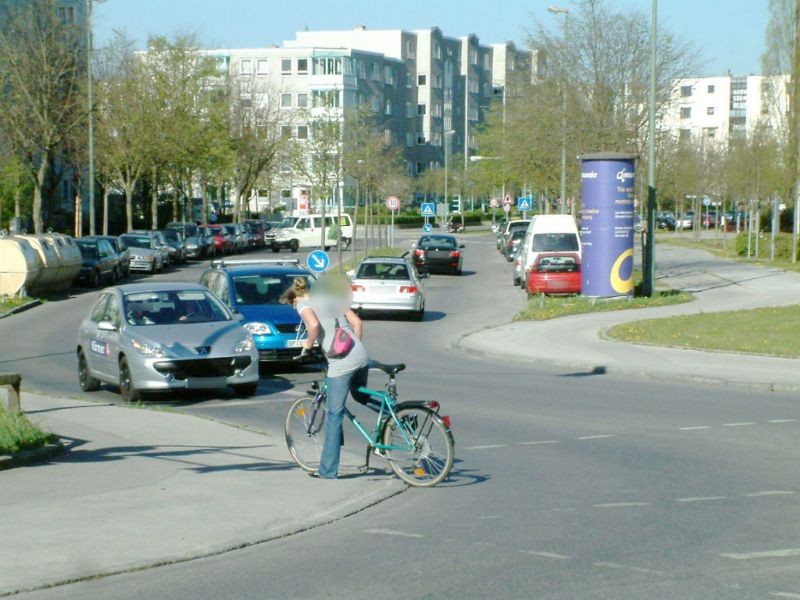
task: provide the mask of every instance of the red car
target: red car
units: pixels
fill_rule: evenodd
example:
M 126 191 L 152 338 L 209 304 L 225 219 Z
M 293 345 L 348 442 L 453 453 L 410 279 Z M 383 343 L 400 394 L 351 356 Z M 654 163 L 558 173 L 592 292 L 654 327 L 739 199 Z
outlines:
M 229 234 L 222 225 L 208 224 L 203 226 L 208 230 L 211 235 L 216 255 L 227 255 L 233 253 L 233 243 Z
M 560 295 L 579 294 L 581 290 L 581 279 L 580 258 L 578 253 L 552 252 L 539 254 L 533 266 L 527 275 L 526 289 L 529 296 L 541 294 L 550 295 Z

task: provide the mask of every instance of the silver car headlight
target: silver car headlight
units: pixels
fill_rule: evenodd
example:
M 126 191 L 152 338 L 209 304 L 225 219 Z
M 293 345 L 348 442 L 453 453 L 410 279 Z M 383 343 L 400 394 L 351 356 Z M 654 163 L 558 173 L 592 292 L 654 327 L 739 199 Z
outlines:
M 157 345 L 139 342 L 133 339 L 131 342 L 133 348 L 142 355 L 148 358 L 164 358 L 168 356 L 164 349 Z
M 199 246 L 195 243 L 187 243 L 186 248 L 189 249 L 195 249 Z
M 247 337 L 242 340 L 235 346 L 234 351 L 236 353 L 247 353 L 251 352 L 254 347 L 254 341 L 251 335 L 248 334 Z
M 243 328 L 247 331 L 252 335 L 271 335 L 272 331 L 268 324 L 259 322 L 251 322 L 243 325 Z

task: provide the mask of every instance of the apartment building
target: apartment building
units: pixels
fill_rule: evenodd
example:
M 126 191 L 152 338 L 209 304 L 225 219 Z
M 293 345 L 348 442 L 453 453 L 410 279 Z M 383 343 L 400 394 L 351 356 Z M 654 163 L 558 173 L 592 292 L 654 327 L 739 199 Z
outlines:
M 778 128 L 789 108 L 788 76 L 771 77 L 756 75 L 742 76 L 726 75 L 725 76 L 681 79 L 675 82 L 671 101 L 663 122 L 664 128 L 683 140 L 699 140 L 706 144 L 723 146 L 733 141 L 746 139 L 758 124 Z

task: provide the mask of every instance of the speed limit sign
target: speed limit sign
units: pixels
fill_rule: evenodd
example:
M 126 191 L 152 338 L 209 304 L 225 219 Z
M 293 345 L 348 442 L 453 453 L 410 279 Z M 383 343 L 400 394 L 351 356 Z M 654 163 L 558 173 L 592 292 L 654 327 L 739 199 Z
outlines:
M 497 198 L 491 198 L 490 203 L 490 207 L 493 208 L 498 208 L 500 204 L 500 200 Z
M 386 199 L 386 208 L 392 211 L 398 211 L 400 207 L 400 201 L 398 197 L 394 196 L 388 196 Z

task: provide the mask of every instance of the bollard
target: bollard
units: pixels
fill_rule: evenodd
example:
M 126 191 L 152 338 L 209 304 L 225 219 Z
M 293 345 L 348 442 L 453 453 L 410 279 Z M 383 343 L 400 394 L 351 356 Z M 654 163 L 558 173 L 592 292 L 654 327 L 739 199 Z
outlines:
M 0 373 L 0 385 L 8 386 L 8 411 L 13 414 L 19 414 L 22 412 L 21 407 L 20 392 L 22 377 L 20 374 L 14 373 Z

